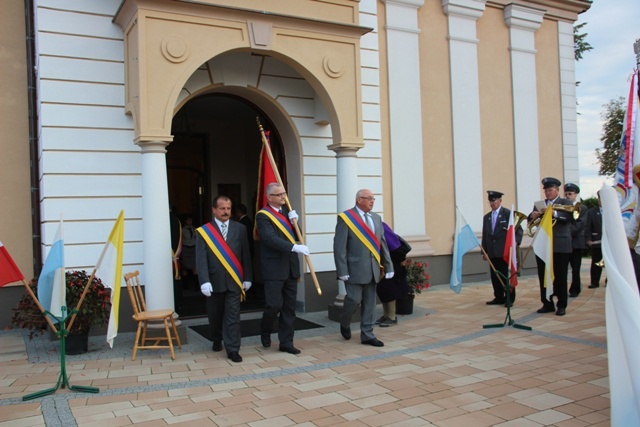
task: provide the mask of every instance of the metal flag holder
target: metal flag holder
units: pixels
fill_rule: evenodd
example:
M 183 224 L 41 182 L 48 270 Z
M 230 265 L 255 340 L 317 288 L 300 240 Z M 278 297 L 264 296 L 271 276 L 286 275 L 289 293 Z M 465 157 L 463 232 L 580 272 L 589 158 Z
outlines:
M 528 330 L 532 330 L 532 328 L 528 326 L 515 323 L 511 316 L 511 291 L 510 278 L 517 274 L 515 271 L 511 277 L 507 277 L 495 268 L 488 255 L 480 245 L 481 250 L 489 263 L 491 268 L 498 278 L 501 284 L 505 290 L 507 311 L 505 319 L 503 323 L 483 325 L 483 329 L 504 327 L 508 325 L 518 329 Z M 509 265 L 511 264 L 511 260 L 509 260 Z
M 77 313 L 77 308 L 72 310 L 68 315 L 64 315 L 67 311 L 67 306 L 62 306 L 62 316 L 58 317 L 52 314 L 48 311 L 43 312 L 45 316 L 49 315 L 55 319 L 59 324 L 59 328 L 56 332 L 56 334 L 60 339 L 60 361 L 61 365 L 59 377 L 55 386 L 44 390 L 39 391 L 23 396 L 22 400 L 24 401 L 34 399 L 55 393 L 60 388 L 66 388 L 72 391 L 90 393 L 98 393 L 99 389 L 95 387 L 85 386 L 76 386 L 70 385 L 66 370 L 66 336 L 70 333 L 65 324 L 67 320 Z

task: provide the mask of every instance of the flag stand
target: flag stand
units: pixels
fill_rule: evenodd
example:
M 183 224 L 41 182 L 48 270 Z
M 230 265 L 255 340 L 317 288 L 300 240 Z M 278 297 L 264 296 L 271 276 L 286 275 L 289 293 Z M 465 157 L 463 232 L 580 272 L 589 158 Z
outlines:
M 70 314 L 65 316 L 67 310 L 67 306 L 62 306 L 62 317 L 52 316 L 50 312 L 45 311 L 44 315 L 51 315 L 59 324 L 59 330 L 55 333 L 60 339 L 60 361 L 61 365 L 60 372 L 56 385 L 51 388 L 39 391 L 23 396 L 22 400 L 24 401 L 34 399 L 55 393 L 59 389 L 67 388 L 72 391 L 91 393 L 98 393 L 99 389 L 95 387 L 85 386 L 76 386 L 70 385 L 66 370 L 66 360 L 65 356 L 66 348 L 66 337 L 70 331 L 66 328 L 65 323 L 69 318 L 77 313 L 76 309 L 72 310 Z
M 491 328 L 498 328 L 508 325 L 518 329 L 528 330 L 532 330 L 531 327 L 524 325 L 516 324 L 514 320 L 512 319 L 510 310 L 512 305 L 511 300 L 511 288 L 510 281 L 511 277 L 507 277 L 495 268 L 488 255 L 481 246 L 481 250 L 489 263 L 491 268 L 496 275 L 505 290 L 507 311 L 505 319 L 503 323 L 482 325 L 484 329 Z M 511 257 L 510 257 L 508 265 L 511 265 Z M 517 276 L 517 271 L 512 274 Z

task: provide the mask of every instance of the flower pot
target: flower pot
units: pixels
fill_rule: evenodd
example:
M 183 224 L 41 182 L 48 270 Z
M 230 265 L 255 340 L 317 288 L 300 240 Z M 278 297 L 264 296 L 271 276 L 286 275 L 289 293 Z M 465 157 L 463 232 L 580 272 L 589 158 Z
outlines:
M 87 330 L 87 332 L 73 333 L 69 333 L 65 339 L 65 355 L 76 355 L 83 354 L 88 352 L 88 338 L 89 334 Z
M 396 314 L 402 314 L 404 315 L 413 313 L 413 307 L 415 296 L 415 294 L 409 294 L 404 297 L 396 300 Z

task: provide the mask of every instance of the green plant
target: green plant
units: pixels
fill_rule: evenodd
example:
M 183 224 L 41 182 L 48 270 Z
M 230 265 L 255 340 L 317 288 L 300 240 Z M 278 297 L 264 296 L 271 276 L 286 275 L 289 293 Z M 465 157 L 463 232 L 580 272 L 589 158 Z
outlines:
M 426 271 L 428 264 L 425 262 L 418 262 L 408 258 L 403 264 L 407 272 L 407 280 L 410 290 L 410 294 L 421 294 L 422 290 L 428 289 L 430 285 L 429 280 L 430 276 Z
M 100 279 L 95 276 L 76 316 L 70 332 L 75 333 L 87 333 L 92 326 L 102 326 L 107 324 L 110 314 L 111 305 L 109 289 L 105 288 Z M 30 330 L 29 338 L 42 334 L 47 328 L 47 322 L 34 301 L 26 292 L 13 310 L 11 322 L 14 326 Z M 68 313 L 75 309 L 87 283 L 90 277 L 85 271 L 67 271 L 65 275 L 66 285 L 66 297 Z M 37 279 L 32 279 L 29 284 L 35 295 L 37 295 Z

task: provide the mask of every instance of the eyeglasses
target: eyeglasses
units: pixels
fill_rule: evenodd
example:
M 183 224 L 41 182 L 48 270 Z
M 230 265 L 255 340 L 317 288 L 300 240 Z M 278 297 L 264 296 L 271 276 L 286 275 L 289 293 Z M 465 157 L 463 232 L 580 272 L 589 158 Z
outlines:
M 283 193 L 273 194 L 269 194 L 269 196 L 279 197 L 283 197 L 286 196 L 287 193 L 285 192 L 281 192 Z
M 363 199 L 371 201 L 375 201 L 375 197 L 360 197 L 360 199 Z

